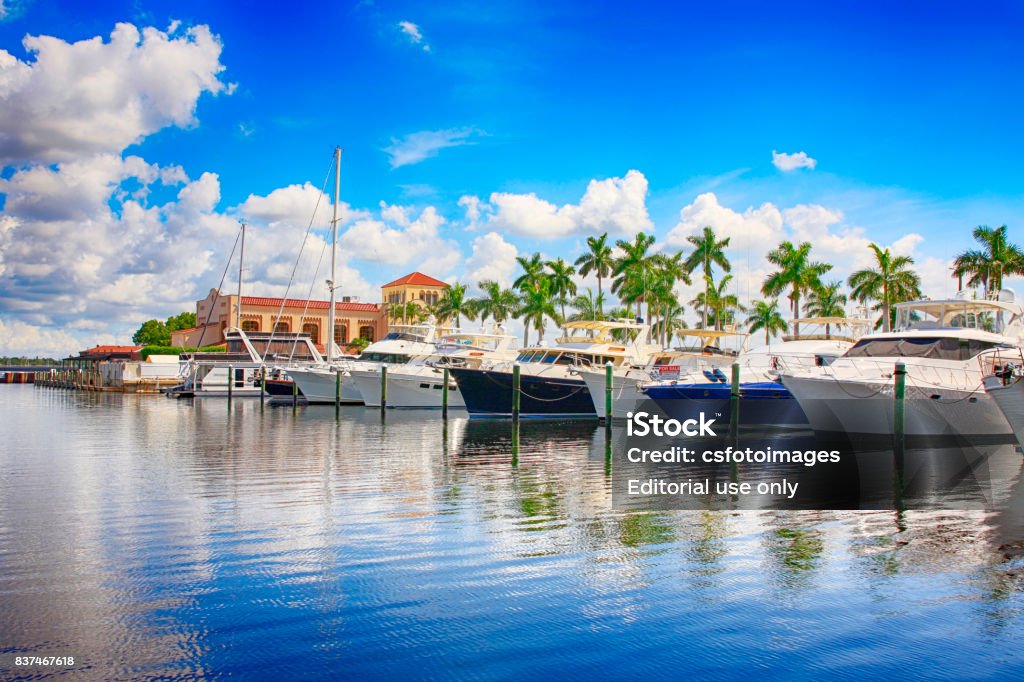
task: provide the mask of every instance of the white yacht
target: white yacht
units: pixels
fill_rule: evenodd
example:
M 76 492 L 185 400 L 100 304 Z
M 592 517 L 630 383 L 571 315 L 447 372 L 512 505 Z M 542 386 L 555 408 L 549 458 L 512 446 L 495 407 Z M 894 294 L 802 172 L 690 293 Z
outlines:
M 677 331 L 675 335 L 696 340 L 695 346 L 672 349 L 653 349 L 643 363 L 624 363 L 612 369 L 613 419 L 626 419 L 629 412 L 635 412 L 643 401 L 650 402 L 640 389 L 641 385 L 651 381 L 676 379 L 696 373 L 713 372 L 716 368 L 727 367 L 736 361 L 743 348 L 748 335 L 743 332 L 695 329 Z M 574 371 L 587 385 L 597 416 L 601 419 L 606 418 L 606 368 L 597 366 L 579 367 Z M 727 347 L 729 339 L 735 341 L 735 347 Z
M 290 358 L 297 368 L 303 363 L 309 365 L 322 363 L 323 359 L 307 334 L 302 333 L 266 332 L 245 332 L 239 329 L 230 329 L 225 332 L 226 346 L 225 352 L 197 352 L 182 354 L 181 359 L 181 383 L 167 391 L 169 397 L 227 397 L 230 391 L 232 397 L 260 397 L 263 391 L 260 384 L 266 363 Z
M 1001 348 L 978 357 L 984 376 L 984 386 L 987 393 L 1002 413 L 1012 429 L 1019 444 L 1024 448 L 1024 352 L 1020 347 L 1008 349 Z
M 398 408 L 442 408 L 443 371 L 444 367 L 485 368 L 515 359 L 518 351 L 516 337 L 506 334 L 478 332 L 456 332 L 442 336 L 429 355 L 416 356 L 405 365 L 397 366 L 388 365 L 387 382 L 387 406 Z M 354 365 L 348 372 L 367 406 L 376 407 L 381 406 L 381 365 L 370 366 Z M 455 380 L 449 379 L 449 391 L 448 404 L 450 408 L 466 408 Z
M 960 292 L 954 299 L 914 301 L 896 304 L 896 331 L 866 335 L 828 366 L 780 369 L 782 383 L 794 394 L 814 431 L 882 435 L 893 433 L 895 363 L 902 362 L 906 368 L 905 432 L 906 436 L 968 436 L 1003 437 L 1012 434 L 1009 425 L 983 388 L 985 370 L 978 357 L 994 349 L 1019 347 L 1024 337 L 1024 310 L 1011 290 L 1004 290 L 987 299 L 974 299 L 974 292 Z
M 393 325 L 383 339 L 371 344 L 354 360 L 344 360 L 336 362 L 325 362 L 317 366 L 302 368 L 287 368 L 287 372 L 309 403 L 335 403 L 337 391 L 337 371 L 342 371 L 340 402 L 350 404 L 363 404 L 364 399 L 350 373 L 353 369 L 374 367 L 378 369 L 384 363 L 390 368 L 407 364 L 413 357 L 429 355 L 434 352 L 434 343 L 439 330 L 432 324 L 416 325 Z
M 790 334 L 783 336 L 780 342 L 741 352 L 736 358 L 721 364 L 739 365 L 740 396 L 743 406 L 740 412 L 740 425 L 776 428 L 807 428 L 807 419 L 792 395 L 779 381 L 779 369 L 783 367 L 813 368 L 830 364 L 866 332 L 870 324 L 869 320 L 856 318 L 829 317 L 825 318 L 803 318 L 792 320 Z M 652 401 L 658 410 L 675 419 L 689 419 L 699 411 L 712 409 L 724 415 L 731 411 L 731 367 L 695 368 L 676 377 L 661 377 L 638 386 L 636 390 Z
M 584 367 L 604 366 L 609 362 L 617 367 L 626 364 L 643 364 L 654 347 L 645 343 L 649 329 L 647 324 L 623 320 L 619 321 L 580 321 L 565 323 L 563 336 L 557 339 L 555 346 L 532 346 L 520 351 L 515 361 L 520 366 L 520 415 L 524 417 L 596 417 L 594 406 L 586 383 L 572 372 Z M 512 415 L 513 405 L 513 362 L 507 362 L 488 369 L 450 368 L 471 417 Z

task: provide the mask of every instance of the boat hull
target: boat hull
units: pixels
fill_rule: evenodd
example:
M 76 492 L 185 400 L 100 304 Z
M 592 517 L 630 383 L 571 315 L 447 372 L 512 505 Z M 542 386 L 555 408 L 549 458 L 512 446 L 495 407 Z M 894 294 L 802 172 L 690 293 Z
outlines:
M 999 409 L 1013 431 L 1018 443 L 1024 446 L 1024 380 L 1018 378 L 1010 383 L 1004 385 L 1001 379 L 995 376 L 990 376 L 985 378 L 985 390 Z
M 583 380 L 558 377 L 538 376 L 522 373 L 520 377 L 520 416 L 524 418 L 597 418 L 587 384 Z M 451 373 L 457 384 L 470 417 L 510 417 L 512 413 L 512 388 L 513 376 L 511 372 L 458 368 L 451 368 Z
M 426 367 L 417 368 L 417 371 L 409 371 L 399 367 L 394 368 L 388 367 L 387 408 L 434 409 L 442 408 L 443 387 L 441 371 Z M 381 374 L 379 369 L 350 370 L 351 376 L 367 406 L 378 408 L 381 404 Z M 450 379 L 449 386 L 448 407 L 457 409 L 466 408 L 456 382 Z
M 667 383 L 646 386 L 646 394 L 670 417 L 679 421 L 695 418 L 701 413 L 712 414 L 718 419 L 729 422 L 732 409 L 731 388 L 728 384 L 694 383 Z M 778 428 L 807 428 L 808 420 L 799 404 L 785 387 L 776 382 L 752 382 L 740 384 L 741 396 L 739 403 L 739 425 Z
M 819 377 L 797 377 L 783 376 L 783 383 L 794 395 L 804 411 L 813 430 L 820 433 L 888 436 L 894 433 L 895 403 L 892 384 L 887 382 L 854 381 L 827 376 Z M 928 439 L 958 438 L 1007 440 L 1013 436 L 1009 423 L 986 392 L 947 388 L 916 389 L 908 384 L 904 408 L 904 436 Z
M 289 369 L 288 372 L 310 404 L 335 404 L 337 394 L 337 376 L 335 370 L 310 368 L 308 369 Z M 363 400 L 361 395 L 346 371 L 342 376 L 340 398 L 341 404 L 362 404 Z

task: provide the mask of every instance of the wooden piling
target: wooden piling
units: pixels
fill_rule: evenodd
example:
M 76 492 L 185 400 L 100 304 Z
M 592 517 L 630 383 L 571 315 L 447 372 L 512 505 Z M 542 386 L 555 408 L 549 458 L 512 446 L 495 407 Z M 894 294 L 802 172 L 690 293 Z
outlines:
M 442 378 L 443 382 L 442 387 L 442 419 L 447 421 L 448 415 L 449 389 L 449 370 L 446 366 L 442 372 Z
M 731 367 L 730 411 L 730 431 L 733 438 L 737 437 L 740 415 L 740 400 L 741 396 L 740 383 L 740 367 L 739 363 L 733 363 Z
M 613 363 L 609 361 L 605 366 L 605 423 L 606 429 L 611 429 L 613 414 Z
M 517 361 L 513 366 L 512 406 L 512 418 L 514 422 L 518 423 L 520 416 L 520 397 L 521 389 L 521 367 Z M 518 440 L 518 433 L 515 438 Z

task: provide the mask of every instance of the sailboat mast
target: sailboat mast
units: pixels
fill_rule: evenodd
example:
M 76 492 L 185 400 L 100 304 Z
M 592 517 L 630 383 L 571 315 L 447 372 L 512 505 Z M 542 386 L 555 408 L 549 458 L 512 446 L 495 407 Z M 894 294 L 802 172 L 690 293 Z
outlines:
M 236 312 L 236 329 L 241 329 L 242 299 L 243 274 L 244 252 L 246 228 L 246 223 L 242 221 L 241 226 L 240 258 L 239 260 L 238 291 L 238 298 Z
M 336 253 L 338 230 L 338 208 L 340 197 L 340 170 L 341 148 L 336 146 L 335 153 L 335 189 L 333 207 L 332 232 L 331 264 L 330 297 L 328 323 L 328 329 L 326 335 L 326 361 L 329 363 L 333 361 L 334 333 L 336 322 Z

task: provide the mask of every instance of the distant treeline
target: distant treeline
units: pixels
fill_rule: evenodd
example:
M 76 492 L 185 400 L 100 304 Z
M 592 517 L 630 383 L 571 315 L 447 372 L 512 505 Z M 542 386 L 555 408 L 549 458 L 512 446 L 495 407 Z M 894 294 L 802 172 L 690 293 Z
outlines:
M 46 366 L 59 364 L 59 360 L 51 358 L 38 358 L 16 357 L 0 357 L 0 366 Z
M 162 346 L 151 345 L 144 347 L 141 351 L 141 355 L 144 360 L 151 355 L 180 355 L 181 353 L 200 352 L 211 352 L 209 353 L 224 352 L 226 350 L 224 346 L 209 346 L 200 348 L 192 347 L 184 347 Z

